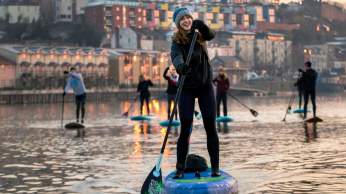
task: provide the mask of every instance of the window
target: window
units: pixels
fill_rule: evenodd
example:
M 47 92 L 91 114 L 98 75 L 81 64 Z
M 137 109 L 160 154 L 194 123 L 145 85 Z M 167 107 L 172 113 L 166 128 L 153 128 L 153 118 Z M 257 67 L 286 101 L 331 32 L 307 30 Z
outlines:
M 243 15 L 241 14 L 236 14 L 236 24 L 238 25 L 242 25 L 243 21 Z
M 224 16 L 224 24 L 230 24 L 230 14 L 229 13 L 225 13 Z
M 212 23 L 217 23 L 218 21 L 218 13 L 213 13 L 213 16 Z
M 249 25 L 252 25 L 250 26 L 255 25 L 255 15 L 254 14 L 250 14 L 249 17 Z
M 167 13 L 165 10 L 160 10 L 160 15 L 159 16 L 160 22 L 162 22 L 166 21 L 166 17 Z
M 147 21 L 152 21 L 153 19 L 153 10 L 152 9 L 148 9 L 147 12 L 147 13 L 146 17 Z

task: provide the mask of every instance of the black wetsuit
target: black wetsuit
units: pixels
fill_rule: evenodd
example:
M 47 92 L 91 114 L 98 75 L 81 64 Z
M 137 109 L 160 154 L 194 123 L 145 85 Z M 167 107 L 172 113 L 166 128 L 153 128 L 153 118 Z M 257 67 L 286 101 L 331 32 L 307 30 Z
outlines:
M 176 166 L 177 170 L 184 170 L 185 166 L 185 161 L 187 156 L 189 144 L 189 138 L 191 134 L 191 130 L 195 103 L 195 98 L 197 98 L 202 115 L 204 125 L 207 135 L 207 146 L 210 157 L 211 166 L 214 170 L 219 168 L 219 141 L 216 128 L 216 108 L 215 97 L 212 82 L 212 72 L 204 41 L 203 43 L 196 42 L 189 67 L 183 87 L 179 102 L 179 115 L 181 123 L 181 131 L 177 146 L 177 162 Z M 187 58 L 193 34 L 194 27 L 198 29 L 203 39 L 207 41 L 213 39 L 215 35 L 213 31 L 200 20 L 194 20 L 192 30 L 187 36 L 190 42 L 186 44 L 180 44 L 174 41 L 172 42 L 171 51 L 171 59 L 181 78 L 182 72 L 180 68 L 182 63 L 183 65 Z
M 177 93 L 177 85 L 178 83 L 174 81 L 169 77 L 168 78 L 167 73 L 169 69 L 169 67 L 167 67 L 164 72 L 163 76 L 168 82 L 167 91 L 166 89 L 167 97 L 168 115 L 167 113 L 168 120 L 171 113 L 171 107 L 174 102 L 176 93 Z M 176 120 L 177 120 L 178 117 L 176 116 L 178 115 L 176 111 L 174 115 Z
M 149 86 L 153 86 L 153 84 L 151 80 L 145 80 L 138 83 L 137 92 L 140 92 L 140 114 L 142 115 L 143 112 L 144 100 L 146 101 L 147 109 L 147 113 L 149 116 L 150 112 L 149 105 L 150 94 L 149 90 Z
M 309 99 L 309 95 L 310 97 L 312 102 L 313 110 L 313 115 L 315 118 L 316 114 L 316 85 L 317 75 L 318 75 L 316 71 L 310 68 L 304 72 L 302 72 L 302 80 L 304 91 L 304 118 L 306 118 L 307 112 L 307 107 Z

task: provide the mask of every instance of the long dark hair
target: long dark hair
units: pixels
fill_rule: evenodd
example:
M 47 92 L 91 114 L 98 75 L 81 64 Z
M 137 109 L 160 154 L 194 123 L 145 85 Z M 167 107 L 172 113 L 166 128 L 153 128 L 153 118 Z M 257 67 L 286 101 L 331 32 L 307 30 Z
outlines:
M 177 30 L 174 34 L 172 38 L 172 42 L 173 41 L 179 44 L 188 44 L 189 42 L 189 38 L 187 36 L 187 32 L 180 27 L 180 25 L 177 26 Z M 201 32 L 198 32 L 198 36 L 197 41 L 198 43 L 203 44 L 204 41 L 200 33 Z

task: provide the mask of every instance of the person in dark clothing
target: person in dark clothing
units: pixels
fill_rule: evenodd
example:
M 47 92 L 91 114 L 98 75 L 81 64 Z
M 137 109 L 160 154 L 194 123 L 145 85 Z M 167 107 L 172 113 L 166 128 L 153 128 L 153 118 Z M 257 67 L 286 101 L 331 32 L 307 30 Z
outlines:
M 301 109 L 302 100 L 304 93 L 303 83 L 302 79 L 302 75 L 303 74 L 299 73 L 299 76 L 295 84 L 294 85 L 296 88 L 297 86 L 299 101 L 299 109 Z
M 178 30 L 173 36 L 171 48 L 171 60 L 177 71 L 180 76 L 185 75 L 186 78 L 183 84 L 182 92 L 179 101 L 179 114 L 181 125 L 181 132 L 177 144 L 177 154 L 176 173 L 174 178 L 178 179 L 183 177 L 184 173 L 186 158 L 188 153 L 189 141 L 193 119 L 195 100 L 197 97 L 202 116 L 204 125 L 207 135 L 207 146 L 210 158 L 212 172 L 211 177 L 220 176 L 219 165 L 219 141 L 216 126 L 216 108 L 215 97 L 212 82 L 212 72 L 206 47 L 206 41 L 210 41 L 214 38 L 215 34 L 202 20 L 194 20 L 190 11 L 186 8 L 182 7 L 175 10 L 173 18 Z M 187 58 L 193 35 L 196 29 L 198 30 L 198 37 L 191 58 L 190 64 L 185 63 Z
M 227 116 L 227 92 L 230 86 L 229 80 L 223 68 L 221 68 L 220 67 L 218 76 L 213 80 L 213 83 L 216 84 L 216 91 L 217 111 L 217 117 L 221 116 L 220 115 L 220 108 L 221 102 L 222 100 L 223 108 L 223 112 L 224 116 Z
M 147 112 L 148 116 L 150 114 L 150 110 L 149 105 L 150 97 L 149 86 L 153 86 L 153 84 L 151 80 L 150 79 L 146 80 L 143 75 L 140 75 L 139 77 L 139 81 L 137 89 L 137 92 L 140 92 L 140 113 L 142 116 L 143 112 L 144 100 L 145 100 L 147 107 Z
M 179 77 L 174 67 L 170 69 L 170 67 L 167 67 L 164 72 L 163 76 L 168 82 L 167 91 L 166 89 L 167 97 L 168 115 L 167 114 L 168 119 L 169 119 L 171 112 L 171 107 L 174 102 L 175 96 L 177 92 L 178 79 Z M 176 120 L 178 119 L 177 115 L 177 111 L 174 115 Z
M 310 97 L 312 102 L 313 108 L 313 117 L 316 117 L 316 82 L 318 74 L 317 73 L 314 69 L 311 68 L 311 64 L 312 65 L 310 61 L 308 61 L 304 63 L 305 68 L 305 72 L 301 69 L 298 71 L 302 73 L 302 83 L 304 90 L 304 119 L 306 118 L 307 114 L 307 107 L 309 99 L 309 95 Z

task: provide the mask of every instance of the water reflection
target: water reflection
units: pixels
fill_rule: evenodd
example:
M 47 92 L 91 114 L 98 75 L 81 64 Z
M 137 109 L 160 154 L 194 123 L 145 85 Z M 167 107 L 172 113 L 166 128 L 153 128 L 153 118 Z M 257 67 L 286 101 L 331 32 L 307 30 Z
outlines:
M 317 137 L 318 139 L 317 128 L 317 124 L 316 122 L 310 123 L 306 123 L 306 122 L 302 125 L 304 125 L 305 132 L 306 142 L 310 143 L 311 142 L 316 140 Z
M 219 133 L 224 133 L 226 134 L 230 132 L 230 127 L 228 123 L 229 122 L 217 122 L 217 128 Z

